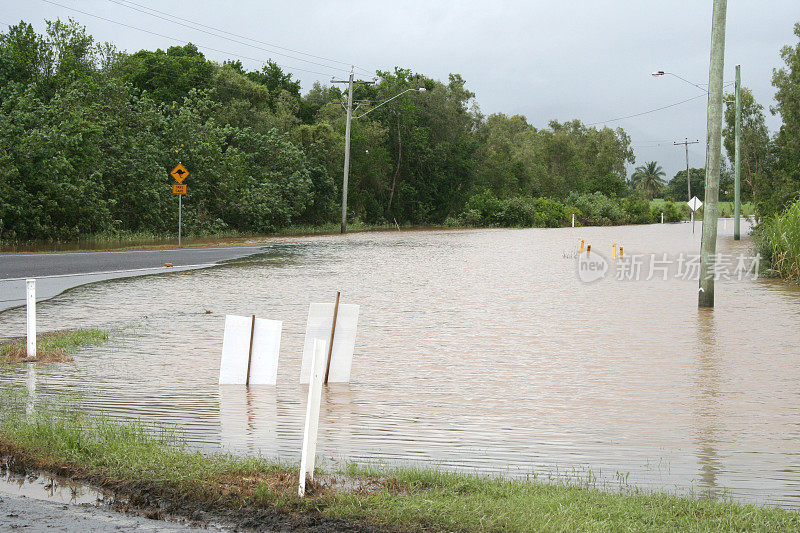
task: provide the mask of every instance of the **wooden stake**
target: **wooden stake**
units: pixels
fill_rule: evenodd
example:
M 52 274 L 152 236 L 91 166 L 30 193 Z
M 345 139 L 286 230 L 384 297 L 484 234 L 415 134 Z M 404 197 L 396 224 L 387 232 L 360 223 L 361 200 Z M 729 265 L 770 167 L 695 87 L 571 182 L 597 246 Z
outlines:
M 337 291 L 332 324 L 330 339 L 328 348 L 327 361 L 325 373 L 324 378 L 324 384 L 328 383 L 329 374 L 330 370 L 332 355 L 332 351 L 337 320 L 339 303 L 340 297 L 340 293 L 341 292 Z
M 249 348 L 248 361 L 246 383 L 246 385 L 249 386 L 249 382 L 250 376 L 252 355 L 253 347 L 253 343 L 255 322 L 256 316 L 252 314 L 251 332 Z

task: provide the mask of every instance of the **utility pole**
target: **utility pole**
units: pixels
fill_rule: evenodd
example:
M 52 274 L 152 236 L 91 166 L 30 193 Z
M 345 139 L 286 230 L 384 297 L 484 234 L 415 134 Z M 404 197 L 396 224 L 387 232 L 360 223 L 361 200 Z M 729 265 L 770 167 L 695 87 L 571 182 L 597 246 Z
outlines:
M 347 223 L 346 219 L 347 213 L 347 206 L 348 184 L 350 156 L 350 141 L 351 123 L 353 111 L 353 92 L 354 84 L 372 84 L 372 81 L 354 80 L 354 67 L 351 68 L 348 80 L 331 80 L 331 83 L 348 83 L 348 93 L 346 107 L 345 151 L 342 194 L 342 208 L 341 231 L 343 235 L 347 230 Z
M 685 147 L 686 166 L 687 188 L 687 201 L 690 201 L 692 197 L 690 179 L 689 171 L 688 148 L 688 144 L 695 144 L 699 143 L 699 140 L 689 142 L 687 137 L 684 142 L 674 142 L 673 144 L 676 146 L 684 145 Z
M 688 156 L 688 144 L 695 144 L 699 143 L 699 140 L 689 142 L 687 137 L 684 142 L 674 142 L 673 144 L 677 146 L 681 145 L 685 145 L 686 165 L 687 191 L 687 202 L 692 200 L 692 196 L 691 189 L 690 176 L 690 172 Z M 694 235 L 694 210 L 692 210 L 692 232 Z
M 740 216 L 741 212 L 740 181 L 740 143 L 741 121 L 741 94 L 740 65 L 736 65 L 735 72 L 735 141 L 734 174 L 735 178 L 734 199 L 734 240 L 740 240 Z
M 698 295 L 698 306 L 714 308 L 714 282 L 715 272 L 713 264 L 715 260 L 717 229 L 719 182 L 721 163 L 721 149 L 723 106 L 723 79 L 727 0 L 714 0 L 713 9 L 711 46 L 709 76 L 709 92 L 707 118 L 707 141 L 705 205 L 702 231 L 700 277 Z

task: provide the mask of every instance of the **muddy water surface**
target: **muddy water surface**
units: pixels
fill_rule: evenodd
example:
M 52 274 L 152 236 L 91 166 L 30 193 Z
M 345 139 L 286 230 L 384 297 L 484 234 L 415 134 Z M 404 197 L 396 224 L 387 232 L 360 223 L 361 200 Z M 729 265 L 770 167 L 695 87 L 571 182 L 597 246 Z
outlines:
M 423 463 L 464 470 L 524 477 L 596 476 L 600 485 L 615 486 L 621 478 L 638 487 L 733 497 L 737 500 L 800 507 L 800 289 L 777 281 L 723 275 L 717 285 L 715 310 L 697 311 L 697 282 L 677 278 L 677 256 L 699 252 L 700 227 L 694 237 L 688 224 L 631 227 L 371 233 L 318 238 L 272 247 L 270 253 L 211 269 L 112 281 L 77 288 L 39 305 L 39 325 L 44 331 L 78 326 L 119 329 L 108 344 L 79 353 L 74 364 L 48 367 L 2 369 L 0 386 L 28 386 L 36 401 L 61 392 L 79 393 L 86 410 L 121 418 L 175 423 L 198 448 L 299 459 L 306 390 L 299 386 L 299 370 L 308 303 L 332 300 L 339 289 L 345 302 L 362 305 L 351 384 L 333 386 L 323 397 L 319 451 L 330 467 L 347 460 L 393 464 Z M 259 316 L 284 320 L 278 387 L 218 387 L 217 380 L 225 313 Z M 590 284 L 580 281 L 573 255 L 581 238 L 610 259 L 605 277 Z M 641 259 L 640 280 L 616 280 L 619 261 L 610 261 L 612 243 L 623 244 L 626 259 Z M 0 338 L 25 334 L 24 308 L 0 313 Z M 728 235 L 719 237 L 720 253 L 751 255 L 749 238 L 735 244 Z M 647 281 L 650 253 L 670 255 L 666 282 L 660 272 Z

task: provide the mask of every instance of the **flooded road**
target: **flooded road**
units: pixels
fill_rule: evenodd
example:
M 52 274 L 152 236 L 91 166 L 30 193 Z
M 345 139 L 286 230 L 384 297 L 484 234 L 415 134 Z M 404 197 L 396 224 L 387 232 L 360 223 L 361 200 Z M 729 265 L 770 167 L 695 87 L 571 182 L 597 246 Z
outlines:
M 734 243 L 722 225 L 718 248 L 731 266 L 716 284 L 716 310 L 697 310 L 697 281 L 680 274 L 699 251 L 700 226 L 693 236 L 689 223 L 626 227 L 369 233 L 313 238 L 271 247 L 269 252 L 215 268 L 117 280 L 77 288 L 37 306 L 41 330 L 86 327 L 118 329 L 107 344 L 78 354 L 71 365 L 3 368 L 0 386 L 29 386 L 37 400 L 61 392 L 79 393 L 86 409 L 115 417 L 177 424 L 191 443 L 203 449 L 299 460 L 305 397 L 298 378 L 309 302 L 331 302 L 340 289 L 343 302 L 362 305 L 351 384 L 332 386 L 323 396 L 318 453 L 329 468 L 348 460 L 392 465 L 412 463 L 519 477 L 597 478 L 600 486 L 633 485 L 643 488 L 732 498 L 745 501 L 800 508 L 800 288 L 735 272 L 738 258 L 752 256 L 750 239 Z M 277 387 L 218 387 L 217 382 L 225 313 L 284 320 Z M 574 255 L 581 239 L 607 257 L 605 277 L 588 284 L 580 279 Z M 24 308 L 0 313 L 0 338 L 25 334 Z M 624 246 L 625 267 L 611 259 L 612 243 Z M 662 270 L 648 278 L 657 259 Z

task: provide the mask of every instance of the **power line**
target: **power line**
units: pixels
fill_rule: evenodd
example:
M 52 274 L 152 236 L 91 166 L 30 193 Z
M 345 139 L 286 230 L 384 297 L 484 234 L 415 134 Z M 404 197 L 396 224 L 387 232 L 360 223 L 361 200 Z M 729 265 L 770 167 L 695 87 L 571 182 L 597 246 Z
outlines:
M 630 115 L 592 123 L 586 124 L 586 126 L 591 126 L 633 118 L 645 115 L 666 109 L 680 105 L 700 98 L 708 97 L 708 93 L 705 93 L 671 104 L 647 111 Z M 730 82 L 724 85 L 729 86 L 735 82 Z
M 586 124 L 586 126 L 591 126 L 633 118 L 645 115 L 680 105 L 700 98 L 707 98 L 707 94 L 701 94 L 675 103 L 639 113 L 592 123 Z
M 109 22 L 140 31 L 153 35 L 169 39 L 176 42 L 183 43 L 189 42 L 174 37 L 124 23 L 111 19 L 90 13 L 55 2 L 51 0 L 40 0 L 46 3 Z M 202 48 L 235 57 L 251 60 L 263 65 L 265 63 L 262 59 L 254 58 L 204 45 L 194 43 L 198 48 Z M 322 72 L 314 71 L 297 67 L 293 67 L 276 63 L 278 66 L 287 69 L 321 75 L 322 76 L 332 76 L 331 72 L 326 73 Z M 331 69 L 332 73 L 337 70 Z
M 119 0 L 107 0 L 110 2 L 123 7 L 175 24 L 216 37 L 240 44 L 299 61 L 315 65 L 338 70 L 342 70 L 341 67 L 335 67 L 330 65 L 280 52 L 222 35 L 192 26 L 194 25 L 204 27 L 222 33 L 263 44 L 273 48 L 286 50 L 331 62 L 350 66 L 350 63 L 321 57 L 267 43 L 220 29 L 209 26 L 150 8 L 133 2 L 128 2 L 137 7 L 133 7 Z
M 353 65 L 349 62 L 341 61 L 312 54 L 298 50 L 285 47 L 256 39 L 211 26 L 187 19 L 146 6 L 137 3 L 130 0 L 122 0 L 123 2 L 163 15 L 199 26 L 237 37 L 243 38 L 260 44 L 310 57 L 344 65 L 348 67 L 352 66 L 359 70 L 371 75 L 371 72 L 356 65 Z M 119 0 L 108 0 L 118 4 Z M 130 6 L 124 6 L 132 9 Z

